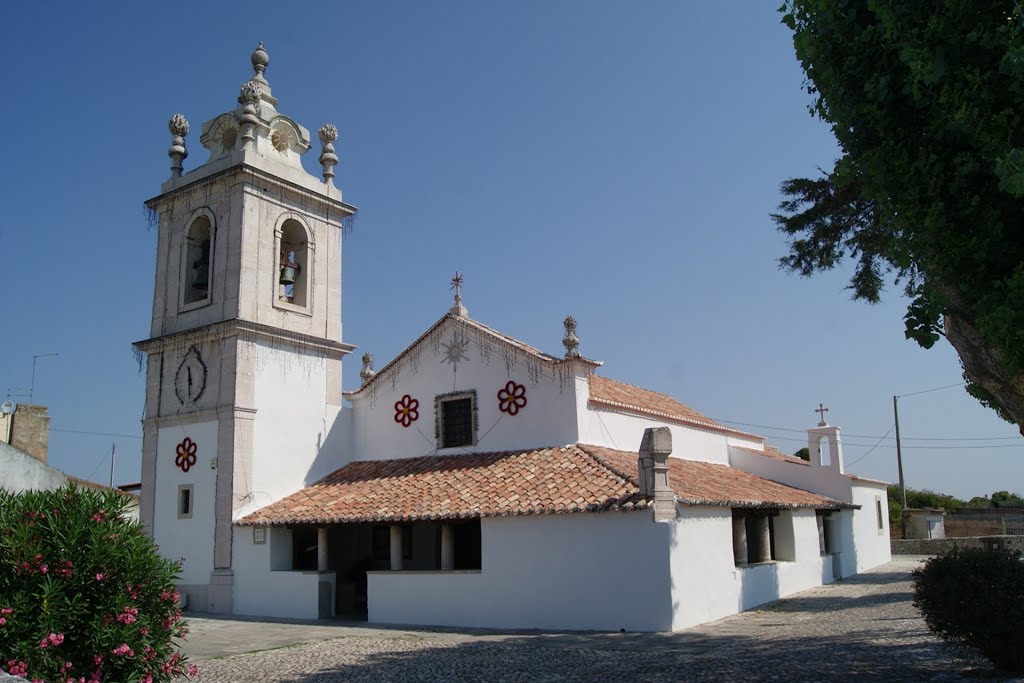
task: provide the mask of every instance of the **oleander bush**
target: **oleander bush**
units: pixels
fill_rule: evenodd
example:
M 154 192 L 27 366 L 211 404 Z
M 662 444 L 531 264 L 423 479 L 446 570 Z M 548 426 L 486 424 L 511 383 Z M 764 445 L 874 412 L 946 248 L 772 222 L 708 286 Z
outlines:
M 181 565 L 162 558 L 139 524 L 122 517 L 130 501 L 123 495 L 71 486 L 52 491 L 13 494 L 0 490 L 0 669 L 31 680 L 49 683 L 141 682 L 168 681 L 179 675 L 195 675 L 195 667 L 188 664 L 171 638 L 188 632 L 177 605 L 178 595 L 174 587 Z
M 1000 549 L 956 549 L 952 552 L 931 559 L 913 572 L 915 596 L 914 603 L 921 611 L 929 628 L 946 641 L 961 649 L 972 648 L 987 657 L 997 669 L 1018 674 L 1024 673 L 1024 570 L 1024 559 L 1019 551 Z

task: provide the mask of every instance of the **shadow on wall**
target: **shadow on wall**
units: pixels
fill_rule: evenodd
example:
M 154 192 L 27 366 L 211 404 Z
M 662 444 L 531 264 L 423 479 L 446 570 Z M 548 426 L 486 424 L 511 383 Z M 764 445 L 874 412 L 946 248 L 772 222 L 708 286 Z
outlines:
M 325 435 L 322 431 L 317 438 L 317 453 L 304 477 L 304 485 L 308 486 L 329 474 L 343 465 L 342 456 L 345 450 L 346 424 L 350 415 L 351 410 L 341 410 L 330 429 Z

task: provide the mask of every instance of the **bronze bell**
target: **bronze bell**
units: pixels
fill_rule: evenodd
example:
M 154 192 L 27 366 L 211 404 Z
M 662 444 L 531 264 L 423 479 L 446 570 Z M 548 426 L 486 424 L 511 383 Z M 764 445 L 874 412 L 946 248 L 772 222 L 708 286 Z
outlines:
M 286 285 L 294 285 L 296 272 L 296 267 L 289 264 L 282 266 L 280 274 L 279 284 Z
M 192 284 L 192 289 L 205 290 L 208 288 L 209 280 L 209 266 L 208 261 L 197 262 L 193 267 L 196 271 L 196 276 Z

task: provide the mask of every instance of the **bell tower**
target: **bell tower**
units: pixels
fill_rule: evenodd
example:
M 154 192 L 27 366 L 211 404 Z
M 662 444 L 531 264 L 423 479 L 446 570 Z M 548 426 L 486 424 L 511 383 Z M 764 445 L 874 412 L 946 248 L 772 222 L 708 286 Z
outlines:
M 308 130 L 279 111 L 265 74 L 270 58 L 262 44 L 252 53 L 253 76 L 241 86 L 237 107 L 204 123 L 198 140 L 210 154 L 205 163 L 185 173 L 189 121 L 177 113 L 169 121 L 171 176 L 146 206 L 158 227 L 157 262 L 150 338 L 134 344 L 146 359 L 146 394 L 143 439 L 141 520 L 167 558 L 184 558 L 180 590 L 188 595 L 190 609 L 231 613 L 233 520 L 293 492 L 330 471 L 340 454 L 341 362 L 354 347 L 341 341 L 341 240 L 344 221 L 356 214 L 334 183 L 336 128 L 329 123 L 320 128 L 322 178 L 307 174 L 300 161 L 311 145 Z

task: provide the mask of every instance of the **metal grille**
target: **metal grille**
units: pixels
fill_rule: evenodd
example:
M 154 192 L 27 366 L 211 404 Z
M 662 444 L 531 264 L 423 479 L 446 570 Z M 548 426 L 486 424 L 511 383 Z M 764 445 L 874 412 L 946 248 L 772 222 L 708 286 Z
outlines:
M 467 398 L 444 401 L 441 403 L 442 415 L 442 447 L 447 448 L 470 445 L 473 443 L 473 429 L 472 398 Z

